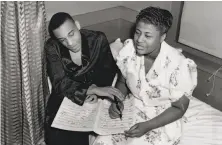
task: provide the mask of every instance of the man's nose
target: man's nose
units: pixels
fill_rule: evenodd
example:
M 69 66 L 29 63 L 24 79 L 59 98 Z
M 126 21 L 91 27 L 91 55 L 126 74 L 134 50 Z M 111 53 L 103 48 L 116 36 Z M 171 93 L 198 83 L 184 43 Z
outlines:
M 72 41 L 69 39 L 67 39 L 67 44 L 70 46 L 72 46 Z

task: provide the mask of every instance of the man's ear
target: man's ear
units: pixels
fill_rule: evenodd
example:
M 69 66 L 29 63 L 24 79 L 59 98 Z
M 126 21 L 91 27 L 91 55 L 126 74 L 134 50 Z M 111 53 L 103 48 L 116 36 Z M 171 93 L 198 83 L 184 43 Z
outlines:
M 75 24 L 79 31 L 81 28 L 79 21 L 75 20 Z
M 166 37 L 166 33 L 165 33 L 161 36 L 160 40 L 161 44 L 165 39 Z

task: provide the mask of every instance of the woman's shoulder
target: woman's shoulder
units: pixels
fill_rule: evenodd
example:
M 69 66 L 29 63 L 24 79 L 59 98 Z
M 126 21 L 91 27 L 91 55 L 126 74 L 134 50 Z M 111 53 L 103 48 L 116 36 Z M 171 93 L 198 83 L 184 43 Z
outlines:
M 136 53 L 133 41 L 132 39 L 128 39 L 124 41 L 122 49 L 120 50 L 118 56 L 116 57 L 132 57 L 136 55 Z
M 169 45 L 167 46 L 168 50 L 171 50 L 170 53 L 172 59 L 176 59 L 174 60 L 182 65 L 185 65 L 189 67 L 194 69 L 194 68 L 198 67 L 197 66 L 194 60 L 192 60 L 192 59 L 185 56 L 182 49 L 180 48 L 176 48 Z

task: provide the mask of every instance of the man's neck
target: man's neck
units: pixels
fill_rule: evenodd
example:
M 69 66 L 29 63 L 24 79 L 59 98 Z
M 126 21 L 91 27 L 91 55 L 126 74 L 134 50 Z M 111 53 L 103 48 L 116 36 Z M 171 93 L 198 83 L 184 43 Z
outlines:
M 69 50 L 70 55 L 72 60 L 75 64 L 80 65 L 78 66 L 82 65 L 82 56 L 81 58 L 82 54 L 81 50 L 75 53 Z

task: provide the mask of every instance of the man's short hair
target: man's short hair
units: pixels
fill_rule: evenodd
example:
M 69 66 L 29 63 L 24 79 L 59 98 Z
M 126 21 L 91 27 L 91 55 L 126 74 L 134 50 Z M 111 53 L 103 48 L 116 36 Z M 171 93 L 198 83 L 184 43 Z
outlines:
M 74 23 L 74 21 L 70 14 L 63 12 L 59 12 L 55 14 L 54 14 L 50 20 L 48 27 L 48 31 L 51 38 L 55 38 L 53 31 L 54 30 L 61 26 L 66 20 L 72 20 Z

